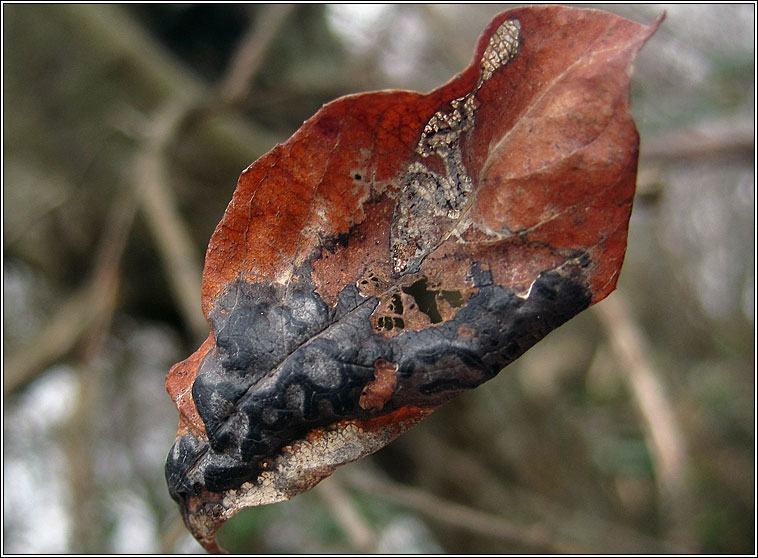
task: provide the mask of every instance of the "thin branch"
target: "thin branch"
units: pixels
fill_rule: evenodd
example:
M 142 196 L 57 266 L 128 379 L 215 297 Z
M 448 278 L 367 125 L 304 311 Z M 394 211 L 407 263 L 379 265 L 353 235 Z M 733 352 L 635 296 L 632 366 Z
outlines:
M 68 353 L 86 332 L 111 312 L 118 280 L 118 265 L 136 214 L 137 205 L 134 193 L 130 188 L 123 188 L 111 206 L 106 221 L 106 229 L 103 234 L 91 278 L 65 301 L 49 321 L 47 325 L 31 344 L 20 349 L 6 359 L 3 377 L 3 388 L 6 395 L 14 392 L 29 384 L 48 366 Z
M 641 329 L 632 317 L 630 305 L 623 293 L 617 291 L 593 308 L 609 337 L 611 347 L 624 375 L 640 414 L 652 456 L 659 490 L 663 499 L 663 507 L 666 516 L 674 519 L 675 531 L 671 535 L 685 544 L 690 544 L 693 539 L 685 534 L 690 522 L 685 518 L 689 513 L 688 499 L 684 482 L 684 469 L 687 451 L 684 437 L 659 375 L 650 359 L 650 347 Z
M 179 129 L 195 106 L 194 102 L 175 101 L 166 103 L 152 120 L 145 143 L 135 159 L 135 186 L 139 194 L 140 202 L 158 248 L 164 270 L 171 286 L 171 290 L 185 322 L 197 340 L 202 339 L 207 332 L 207 325 L 201 311 L 200 292 L 202 269 L 188 229 L 177 208 L 177 202 L 169 186 L 168 172 L 166 168 L 165 151 Z
M 97 403 L 100 392 L 101 380 L 101 371 L 91 362 L 84 361 L 77 367 L 78 391 L 73 413 L 66 425 L 66 443 L 62 444 L 68 462 L 67 475 L 70 487 L 68 504 L 70 508 L 71 530 L 71 549 L 77 553 L 93 553 L 101 544 L 99 537 L 102 532 L 101 500 L 98 493 L 100 488 L 95 483 L 94 453 L 93 440 L 95 439 L 94 424 L 97 414 Z
M 344 471 L 344 479 L 352 488 L 415 510 L 437 521 L 454 527 L 514 544 L 553 553 L 584 553 L 588 550 L 566 541 L 558 540 L 542 526 L 537 524 L 519 525 L 496 515 L 443 499 L 420 489 L 383 479 L 365 469 Z
M 173 518 L 167 527 L 162 530 L 162 534 L 159 541 L 158 554 L 170 554 L 175 552 L 175 548 L 177 543 L 183 534 L 187 534 L 188 532 L 181 516 L 177 513 Z
M 153 120 L 144 148 L 136 163 L 136 173 L 143 209 L 147 217 L 175 297 L 184 319 L 198 340 L 205 336 L 208 328 L 201 311 L 200 298 L 202 271 L 189 231 L 177 208 L 175 197 L 168 186 L 170 182 L 166 165 L 165 151 L 185 123 L 199 110 L 217 111 L 226 103 L 236 102 L 243 98 L 253 77 L 261 66 L 265 52 L 293 7 L 288 5 L 274 5 L 268 7 L 259 14 L 256 24 L 250 26 L 217 90 L 217 96 L 212 96 L 208 105 L 200 95 L 186 100 L 167 102 Z
M 294 11 L 295 5 L 289 4 L 273 4 L 263 6 L 255 19 L 255 23 L 249 27 L 237 48 L 224 76 L 221 80 L 216 90 L 216 95 L 223 105 L 232 105 L 240 103 L 248 93 L 251 81 L 260 69 L 266 52 L 288 16 Z
M 188 327 L 199 340 L 208 330 L 200 308 L 200 289 L 201 267 L 188 230 L 177 208 L 176 201 L 169 187 L 164 153 L 190 115 L 203 106 L 204 90 L 199 83 L 136 26 L 130 24 L 130 18 L 106 5 L 94 10 L 89 6 L 69 6 L 61 12 L 77 19 L 88 33 L 114 39 L 116 51 L 123 47 L 138 60 L 148 58 L 165 71 L 153 73 L 162 87 L 171 88 L 173 100 L 168 102 L 150 118 L 143 145 L 135 157 L 134 187 L 126 189 L 106 221 L 111 229 L 122 227 L 121 232 L 110 232 L 105 235 L 128 235 L 139 202 L 148 220 L 180 311 Z M 60 308 L 33 342 L 6 358 L 3 382 L 4 393 L 9 394 L 27 385 L 51 364 L 70 352 L 110 303 L 107 285 L 113 281 L 112 262 L 96 265 L 91 280 L 78 289 Z M 222 83 L 230 83 L 228 92 L 238 96 L 260 66 L 260 59 L 289 11 L 288 6 L 264 11 L 256 28 L 264 31 L 264 40 L 253 41 L 250 32 L 243 43 L 247 53 L 237 55 Z M 265 14 L 273 15 L 277 20 L 268 23 Z M 111 257 L 120 260 L 121 252 L 114 251 Z
M 371 553 L 376 551 L 376 538 L 373 531 L 350 500 L 349 496 L 343 488 L 338 479 L 331 477 L 317 485 L 315 491 L 325 502 L 331 511 L 334 518 L 340 524 L 348 538 L 354 550 L 359 553 Z
M 111 206 L 107 227 L 100 241 L 100 248 L 96 257 L 95 272 L 90 291 L 93 305 L 99 305 L 90 326 L 83 331 L 84 337 L 83 349 L 80 355 L 78 393 L 74 412 L 68 423 L 69 440 L 65 447 L 70 465 L 68 469 L 71 486 L 71 499 L 74 542 L 82 552 L 91 552 L 98 547 L 102 521 L 98 508 L 100 500 L 95 476 L 93 439 L 100 410 L 97 403 L 101 398 L 101 391 L 104 369 L 95 363 L 98 355 L 102 354 L 110 329 L 117 301 L 120 262 L 133 224 L 136 205 L 133 193 L 125 188 Z
M 748 117 L 738 115 L 733 117 L 727 118 L 704 120 L 694 125 L 670 131 L 660 135 L 647 138 L 641 145 L 641 157 L 647 159 L 682 160 L 689 160 L 735 154 L 743 154 L 752 158 L 755 149 L 753 120 L 752 115 Z
M 544 524 L 554 526 L 555 536 L 564 536 L 596 551 L 639 554 L 644 553 L 674 553 L 684 551 L 680 546 L 670 541 L 656 539 L 637 531 L 609 518 L 590 514 L 580 509 L 567 506 L 533 491 L 517 486 L 506 485 L 488 466 L 466 452 L 455 447 L 447 441 L 437 436 L 427 436 L 420 442 L 424 445 L 418 448 L 419 452 L 431 455 L 445 455 L 445 467 L 441 468 L 447 482 L 454 484 L 461 483 L 463 479 L 477 479 L 477 483 L 491 497 L 507 504 L 511 514 L 516 516 L 520 515 L 539 516 Z

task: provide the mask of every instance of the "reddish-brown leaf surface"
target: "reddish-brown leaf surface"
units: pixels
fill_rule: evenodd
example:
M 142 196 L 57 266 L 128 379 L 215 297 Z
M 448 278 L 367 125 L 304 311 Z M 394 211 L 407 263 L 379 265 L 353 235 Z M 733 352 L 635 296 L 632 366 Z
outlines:
M 489 379 L 553 329 L 614 290 L 623 259 L 636 178 L 638 135 L 629 111 L 629 83 L 633 58 L 658 25 L 646 27 L 604 12 L 549 6 L 513 9 L 497 16 L 483 33 L 469 68 L 430 94 L 392 91 L 346 96 L 325 106 L 290 138 L 246 169 L 207 250 L 201 301 L 211 329 L 209 338 L 191 357 L 171 368 L 166 385 L 180 412 L 179 430 L 166 467 L 168 486 L 193 534 L 208 550 L 218 550 L 214 536 L 220 524 L 244 507 L 282 501 L 310 488 L 339 466 L 379 449 L 455 395 Z

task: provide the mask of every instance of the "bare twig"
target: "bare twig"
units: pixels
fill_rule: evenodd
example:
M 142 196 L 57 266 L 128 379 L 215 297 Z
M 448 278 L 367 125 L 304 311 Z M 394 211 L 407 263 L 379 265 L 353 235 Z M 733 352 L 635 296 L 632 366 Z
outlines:
M 702 121 L 695 125 L 670 131 L 660 135 L 648 138 L 641 144 L 641 157 L 650 159 L 683 160 L 701 159 L 705 157 L 721 156 L 727 154 L 744 154 L 752 158 L 755 149 L 754 138 L 754 124 L 752 115 L 747 116 L 739 115 L 734 117 Z
M 601 517 L 563 504 L 522 487 L 506 485 L 487 465 L 437 436 L 425 436 L 418 451 L 427 454 L 444 456 L 445 466 L 440 468 L 448 483 L 461 483 L 463 479 L 477 479 L 476 485 L 482 486 L 491 499 L 501 501 L 514 515 L 539 516 L 544 525 L 550 525 L 556 536 L 563 536 L 597 552 L 644 554 L 671 553 L 684 551 L 681 547 L 669 541 L 654 539 L 607 517 Z
M 155 72 L 155 81 L 163 88 L 172 88 L 174 96 L 148 120 L 150 124 L 144 134 L 144 142 L 135 159 L 134 188 L 125 190 L 107 221 L 115 231 L 116 224 L 123 231 L 105 234 L 122 235 L 130 230 L 139 203 L 145 212 L 157 245 L 178 306 L 189 328 L 200 340 L 208 330 L 199 303 L 201 267 L 187 227 L 177 209 L 176 201 L 168 185 L 165 152 L 188 116 L 203 105 L 204 89 L 136 26 L 129 24 L 129 18 L 107 6 L 94 10 L 89 6 L 69 6 L 63 12 L 83 24 L 88 33 L 101 37 L 106 34 L 118 48 L 127 49 L 137 61 L 148 57 L 163 71 Z M 11 393 L 25 386 L 48 366 L 69 352 L 110 304 L 108 295 L 114 267 L 110 261 L 107 265 L 96 264 L 91 280 L 78 289 L 59 309 L 33 343 L 6 358 L 3 382 L 4 393 Z M 265 11 L 253 29 L 264 29 L 264 39 L 254 40 L 249 32 L 244 43 L 247 53 L 237 55 L 222 83 L 230 83 L 227 95 L 233 98 L 240 94 L 260 66 L 260 58 L 290 9 L 280 8 Z M 269 13 L 276 18 L 273 26 L 264 16 Z M 121 254 L 114 251 L 110 257 L 120 260 Z
M 260 68 L 267 50 L 283 23 L 296 7 L 291 4 L 273 4 L 262 7 L 253 24 L 248 29 L 237 48 L 224 76 L 217 87 L 216 94 L 221 103 L 227 105 L 237 104 L 243 100 L 249 89 L 251 81 Z
M 594 312 L 600 320 L 608 335 L 612 349 L 624 375 L 640 414 L 654 463 L 656 478 L 663 501 L 663 510 L 666 516 L 674 520 L 675 528 L 672 535 L 684 544 L 691 544 L 692 538 L 686 535 L 688 521 L 683 516 L 688 516 L 689 508 L 684 480 L 684 467 L 686 459 L 686 444 L 671 404 L 658 374 L 649 357 L 650 349 L 643 333 L 632 317 L 630 306 L 622 292 L 617 291 L 601 303 L 594 306 Z
M 171 284 L 171 289 L 185 322 L 198 340 L 203 338 L 208 329 L 201 311 L 200 303 L 201 267 L 188 229 L 178 211 L 173 193 L 169 187 L 168 173 L 165 166 L 165 150 L 195 104 L 195 102 L 169 101 L 152 120 L 146 140 L 135 161 L 135 185 L 139 194 L 141 205 L 156 242 L 165 272 Z
M 23 350 L 19 357 L 11 358 L 4 379 L 4 390 L 8 393 L 25 385 L 37 376 L 46 366 L 66 353 L 84 336 L 84 342 L 78 365 L 78 396 L 74 406 L 75 410 L 68 424 L 68 443 L 64 445 L 69 463 L 69 474 L 73 528 L 72 542 L 80 552 L 93 552 L 100 544 L 97 534 L 103 531 L 95 527 L 100 521 L 94 471 L 92 439 L 95 421 L 98 414 L 97 402 L 99 398 L 102 369 L 93 363 L 104 345 L 116 305 L 119 277 L 119 265 L 134 221 L 137 205 L 133 189 L 124 187 L 113 202 L 106 220 L 106 228 L 101 238 L 91 279 L 65 303 L 41 335 L 34 349 Z
M 68 425 L 70 442 L 65 445 L 70 465 L 69 469 L 72 499 L 73 540 L 82 552 L 93 552 L 100 544 L 97 535 L 103 531 L 95 526 L 102 521 L 98 512 L 98 488 L 95 482 L 92 440 L 99 411 L 98 405 L 103 369 L 95 364 L 96 358 L 103 350 L 116 306 L 119 277 L 119 266 L 134 219 L 136 205 L 133 193 L 125 188 L 110 207 L 106 229 L 101 239 L 90 290 L 93 319 L 84 331 L 84 342 L 79 365 L 79 391 L 74 413 Z
M 292 8 L 288 5 L 274 5 L 265 9 L 259 16 L 256 24 L 250 26 L 217 90 L 217 97 L 211 97 L 211 106 L 204 103 L 200 95 L 184 100 L 167 102 L 154 118 L 142 152 L 138 158 L 135 167 L 143 208 L 147 216 L 178 305 L 187 324 L 197 339 L 202 339 L 207 331 L 207 325 L 201 311 L 199 299 L 202 272 L 188 228 L 178 212 L 176 201 L 170 188 L 166 167 L 165 150 L 189 117 L 198 109 L 219 110 L 224 103 L 231 104 L 242 99 L 247 90 L 250 81 L 260 67 L 266 50 Z
M 106 220 L 107 227 L 103 235 L 91 278 L 62 305 L 33 343 L 17 351 L 6 360 L 3 381 L 4 394 L 9 394 L 25 386 L 50 364 L 69 352 L 86 332 L 111 312 L 118 280 L 118 263 L 124 250 L 137 208 L 134 192 L 128 188 L 124 188 L 112 205 Z
M 63 444 L 68 463 L 67 474 L 70 485 L 70 516 L 72 524 L 71 546 L 75 553 L 94 553 L 100 544 L 99 535 L 102 531 L 101 526 L 100 500 L 94 474 L 93 420 L 97 414 L 96 405 L 100 391 L 100 370 L 90 362 L 85 361 L 76 367 L 78 374 L 78 391 L 73 413 L 66 426 L 67 443 Z
M 344 479 L 352 488 L 415 510 L 437 521 L 475 533 L 495 538 L 510 543 L 554 553 L 583 553 L 587 550 L 566 541 L 558 540 L 540 525 L 518 525 L 499 516 L 440 498 L 423 490 L 383 479 L 365 469 L 344 471 Z
M 376 551 L 376 538 L 371 528 L 364 520 L 346 493 L 338 479 L 332 477 L 318 484 L 315 491 L 325 502 L 330 509 L 333 516 L 343 529 L 355 551 L 359 553 L 371 553 Z
M 187 532 L 184 522 L 178 512 L 173 518 L 170 523 L 163 531 L 159 543 L 158 554 L 170 554 L 175 552 L 175 547 L 181 536 Z
M 6 396 L 24 387 L 34 380 L 41 371 L 70 351 L 86 329 L 90 327 L 97 315 L 97 306 L 93 307 L 94 297 L 89 283 L 79 289 L 66 300 L 33 342 L 16 351 L 5 359 L 3 375 L 3 389 Z

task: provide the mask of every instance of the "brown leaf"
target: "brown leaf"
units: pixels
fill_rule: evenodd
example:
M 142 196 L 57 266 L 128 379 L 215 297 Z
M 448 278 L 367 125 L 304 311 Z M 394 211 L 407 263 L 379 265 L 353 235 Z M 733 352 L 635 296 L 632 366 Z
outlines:
M 218 550 L 214 536 L 220 524 L 244 507 L 285 500 L 315 485 L 337 467 L 379 449 L 452 397 L 489 379 L 553 329 L 613 290 L 622 264 L 636 178 L 638 135 L 629 112 L 629 82 L 632 60 L 660 22 L 647 27 L 598 11 L 546 6 L 510 10 L 496 17 L 482 35 L 469 68 L 430 94 L 390 91 L 347 96 L 325 106 L 290 138 L 246 169 L 207 250 L 202 296 L 203 309 L 212 329 L 208 340 L 191 357 L 171 368 L 166 385 L 180 412 L 179 432 L 165 466 L 169 488 L 194 536 L 209 550 Z

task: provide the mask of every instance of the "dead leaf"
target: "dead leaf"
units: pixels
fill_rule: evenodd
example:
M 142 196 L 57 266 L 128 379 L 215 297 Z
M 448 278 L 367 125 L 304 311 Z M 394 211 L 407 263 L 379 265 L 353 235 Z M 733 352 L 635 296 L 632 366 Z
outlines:
M 338 466 L 378 450 L 451 398 L 488 380 L 553 329 L 613 291 L 623 259 L 636 178 L 638 135 L 629 111 L 629 82 L 633 58 L 660 23 L 646 27 L 601 11 L 544 6 L 510 10 L 496 17 L 482 35 L 469 68 L 430 94 L 386 91 L 343 97 L 323 107 L 290 138 L 246 169 L 207 250 L 202 293 L 203 308 L 212 332 L 195 354 L 171 369 L 166 385 L 180 412 L 180 426 L 166 465 L 167 482 L 190 530 L 208 550 L 218 551 L 214 535 L 223 522 L 244 507 L 283 501 L 315 485 Z

